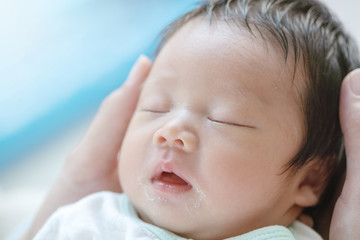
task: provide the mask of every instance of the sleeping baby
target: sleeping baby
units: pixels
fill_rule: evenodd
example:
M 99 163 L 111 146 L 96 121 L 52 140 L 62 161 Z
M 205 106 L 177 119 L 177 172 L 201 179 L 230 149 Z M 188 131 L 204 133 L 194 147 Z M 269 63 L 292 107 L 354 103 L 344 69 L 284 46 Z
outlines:
M 318 1 L 276 0 L 218 0 L 205 2 L 175 21 L 164 30 L 153 67 L 143 87 L 138 104 L 124 139 L 118 161 L 119 181 L 125 193 L 102 192 L 93 194 L 73 204 L 61 208 L 53 214 L 38 233 L 34 239 L 195 239 L 203 240 L 224 239 L 313 239 L 323 239 L 313 229 L 296 220 L 306 209 L 327 204 L 328 183 L 333 177 L 342 157 L 342 135 L 338 118 L 339 92 L 342 79 L 357 65 L 355 45 L 326 7 Z

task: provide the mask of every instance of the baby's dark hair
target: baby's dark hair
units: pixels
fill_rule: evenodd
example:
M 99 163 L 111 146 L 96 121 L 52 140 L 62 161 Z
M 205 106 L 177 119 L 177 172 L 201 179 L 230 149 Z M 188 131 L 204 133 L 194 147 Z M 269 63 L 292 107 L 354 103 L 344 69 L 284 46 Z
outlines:
M 288 163 L 287 170 L 291 169 L 295 171 L 308 163 L 316 160 L 319 165 L 326 166 L 327 173 L 325 181 L 331 181 L 335 175 L 339 175 L 345 168 L 345 157 L 343 139 L 339 121 L 339 101 L 340 87 L 343 79 L 350 71 L 360 66 L 359 56 L 357 46 L 350 36 L 345 32 L 342 26 L 326 6 L 315 0 L 215 0 L 203 2 L 195 9 L 187 13 L 168 26 L 163 32 L 157 51 L 161 50 L 162 46 L 184 25 L 191 20 L 200 16 L 207 16 L 210 24 L 215 21 L 223 21 L 247 30 L 254 36 L 260 36 L 265 40 L 269 38 L 274 39 L 283 50 L 285 63 L 291 55 L 295 63 L 294 71 L 301 63 L 305 75 L 306 83 L 305 89 L 301 95 L 301 105 L 305 118 L 305 134 L 300 150 Z M 326 202 L 331 193 L 326 190 L 322 200 Z

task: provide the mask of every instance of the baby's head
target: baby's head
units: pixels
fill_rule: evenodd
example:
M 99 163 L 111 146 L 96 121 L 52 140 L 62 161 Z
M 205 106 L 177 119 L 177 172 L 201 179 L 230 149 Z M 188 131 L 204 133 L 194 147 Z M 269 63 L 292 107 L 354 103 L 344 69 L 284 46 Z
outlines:
M 342 156 L 342 136 L 338 119 L 338 104 L 341 81 L 349 71 L 359 65 L 355 46 L 339 25 L 322 5 L 314 1 L 264 0 L 252 0 L 224 1 L 206 3 L 173 23 L 165 32 L 161 47 L 150 74 L 144 85 L 137 107 L 122 146 L 119 168 L 121 185 L 142 219 L 185 237 L 200 239 L 221 239 L 242 234 L 254 229 L 270 225 L 290 225 L 305 208 L 317 204 Z

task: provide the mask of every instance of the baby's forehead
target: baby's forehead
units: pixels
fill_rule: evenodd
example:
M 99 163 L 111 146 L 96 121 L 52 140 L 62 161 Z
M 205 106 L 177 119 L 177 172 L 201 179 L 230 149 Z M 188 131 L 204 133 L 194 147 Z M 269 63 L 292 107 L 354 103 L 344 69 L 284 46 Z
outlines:
M 258 84 L 269 86 L 276 90 L 280 90 L 284 88 L 295 87 L 297 91 L 301 92 L 306 84 L 306 81 L 301 60 L 295 60 L 294 53 L 290 51 L 286 55 L 279 44 L 273 39 L 259 33 L 251 33 L 248 29 L 223 21 L 215 21 L 210 23 L 208 19 L 204 17 L 199 17 L 191 20 L 176 32 L 164 47 L 164 52 L 174 58 L 170 63 L 176 60 L 180 55 L 189 58 L 193 58 L 197 55 L 207 55 L 205 64 L 209 66 L 208 71 L 215 71 L 225 73 L 232 72 L 240 77 L 245 73 L 252 74 L 255 79 L 254 85 Z M 269 75 L 274 76 L 272 82 L 266 81 Z

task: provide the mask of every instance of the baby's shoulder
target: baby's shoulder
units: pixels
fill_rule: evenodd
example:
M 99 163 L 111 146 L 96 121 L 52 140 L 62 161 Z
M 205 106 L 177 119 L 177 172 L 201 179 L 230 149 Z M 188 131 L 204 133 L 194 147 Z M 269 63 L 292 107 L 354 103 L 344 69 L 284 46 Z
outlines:
M 99 192 L 90 195 L 72 204 L 59 208 L 50 218 L 39 232 L 35 239 L 37 240 L 54 239 L 58 240 L 71 239 L 144 239 L 159 239 L 149 231 L 144 228 L 142 224 L 126 212 L 124 207 L 120 206 L 128 203 L 126 196 L 122 194 L 110 192 Z

